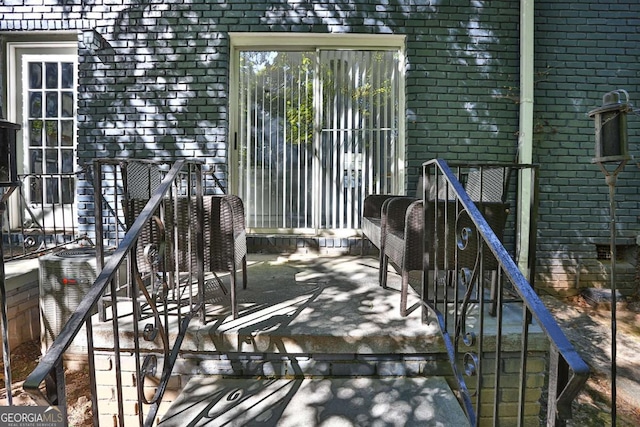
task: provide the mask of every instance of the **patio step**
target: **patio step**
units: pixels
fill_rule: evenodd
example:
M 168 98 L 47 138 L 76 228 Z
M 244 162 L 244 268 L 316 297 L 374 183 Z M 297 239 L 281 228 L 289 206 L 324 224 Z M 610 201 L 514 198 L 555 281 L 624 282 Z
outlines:
M 160 421 L 159 427 L 219 425 L 248 426 L 252 425 L 285 427 L 340 426 L 468 426 L 468 422 L 453 393 L 444 379 L 440 377 L 399 377 L 377 378 L 366 377 L 354 378 L 342 377 L 324 378 L 283 379 L 227 378 L 216 376 L 202 376 L 191 379 Z

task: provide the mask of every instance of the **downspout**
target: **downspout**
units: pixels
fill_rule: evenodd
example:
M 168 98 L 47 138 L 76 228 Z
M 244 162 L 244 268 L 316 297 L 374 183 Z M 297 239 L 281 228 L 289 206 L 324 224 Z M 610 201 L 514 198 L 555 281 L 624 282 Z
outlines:
M 533 125 L 534 89 L 534 0 L 520 0 L 520 76 L 518 157 L 518 162 L 524 164 L 531 164 L 533 159 Z M 531 281 L 529 266 L 529 249 L 531 227 L 530 216 L 532 209 L 532 175 L 531 170 L 521 170 L 519 178 L 519 185 L 518 192 L 519 196 L 518 223 L 518 249 L 517 262 L 522 273 Z

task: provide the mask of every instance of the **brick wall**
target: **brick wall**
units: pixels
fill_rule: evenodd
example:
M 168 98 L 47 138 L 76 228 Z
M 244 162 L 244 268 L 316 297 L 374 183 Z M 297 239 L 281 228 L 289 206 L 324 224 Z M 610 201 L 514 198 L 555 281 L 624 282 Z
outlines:
M 638 104 L 640 97 L 640 63 L 638 59 L 640 40 L 637 2 L 594 0 L 577 2 L 536 1 L 536 98 L 535 115 L 537 131 L 535 138 L 534 161 L 541 163 L 540 173 L 541 199 L 539 214 L 538 286 L 553 287 L 556 292 L 575 293 L 580 287 L 595 286 L 608 287 L 608 266 L 596 261 L 596 244 L 609 244 L 609 197 L 604 175 L 591 161 L 595 154 L 594 123 L 587 113 L 602 104 L 602 96 L 609 91 L 623 89 L 628 91 L 634 104 Z M 616 184 L 618 245 L 635 245 L 635 236 L 639 234 L 640 170 L 632 161 L 619 176 Z M 630 153 L 637 157 L 639 153 L 640 117 L 632 115 L 628 117 Z M 631 293 L 639 289 L 633 282 L 633 275 L 624 272 L 634 267 L 620 263 L 619 286 Z
M 448 160 L 512 161 L 517 151 L 519 68 L 519 13 L 517 1 L 467 2 L 400 1 L 383 3 L 353 2 L 347 5 L 330 2 L 238 1 L 223 3 L 195 0 L 188 3 L 152 1 L 98 0 L 90 3 L 49 0 L 6 0 L 0 7 L 0 31 L 7 31 L 5 38 L 38 30 L 71 30 L 79 45 L 79 163 L 98 157 L 130 156 L 159 158 L 206 157 L 208 166 L 226 183 L 227 168 L 230 31 L 385 34 L 406 34 L 406 159 L 408 192 L 415 188 L 419 166 L 426 158 L 443 157 Z M 635 97 L 639 94 L 637 51 L 639 33 L 634 0 L 569 2 L 536 1 L 536 126 L 534 160 L 542 165 L 537 280 L 539 288 L 569 293 L 589 284 L 580 282 L 578 273 L 586 260 L 595 259 L 595 244 L 608 239 L 608 212 L 607 191 L 602 174 L 590 161 L 593 154 L 593 126 L 586 113 L 600 104 L 603 93 L 622 87 Z M 634 238 L 638 231 L 638 168 L 630 164 L 620 176 L 618 190 L 621 200 L 618 211 L 621 238 Z M 79 182 L 79 214 L 84 231 L 92 232 L 93 207 L 90 185 Z M 634 152 L 640 119 L 630 118 L 630 147 Z M 97 49 L 85 43 L 91 38 L 97 41 Z
M 37 260 L 24 260 L 6 266 L 6 283 L 7 313 L 10 349 L 14 349 L 22 343 L 38 339 L 40 335 L 39 287 L 38 264 Z M 3 351 L 0 347 L 0 355 Z

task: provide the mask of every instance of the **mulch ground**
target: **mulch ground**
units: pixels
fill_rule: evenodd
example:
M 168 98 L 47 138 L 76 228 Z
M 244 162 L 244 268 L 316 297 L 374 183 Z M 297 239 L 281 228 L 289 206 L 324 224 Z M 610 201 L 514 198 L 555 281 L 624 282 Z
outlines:
M 88 370 L 65 371 L 65 380 L 67 388 L 67 406 L 69 426 L 82 427 L 89 427 L 93 425 L 92 419 Z M 12 394 L 13 404 L 17 406 L 36 406 L 31 396 L 24 391 L 22 387 L 23 382 L 36 366 L 41 355 L 39 341 L 29 341 L 11 350 L 11 366 Z M 7 405 L 7 392 L 4 375 L 4 363 L 0 363 L 0 405 Z

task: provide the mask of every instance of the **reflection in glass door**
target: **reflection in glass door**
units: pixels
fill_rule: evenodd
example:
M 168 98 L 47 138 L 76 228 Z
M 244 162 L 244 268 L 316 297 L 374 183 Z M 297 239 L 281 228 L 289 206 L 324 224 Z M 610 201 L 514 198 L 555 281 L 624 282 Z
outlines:
M 317 233 L 329 230 L 354 230 L 360 228 L 362 203 L 366 194 L 393 192 L 401 179 L 398 136 L 399 120 L 399 56 L 396 50 L 319 50 L 309 51 L 240 51 L 239 92 L 240 123 L 238 135 L 240 176 L 239 193 L 245 202 L 248 226 L 256 231 L 307 232 Z

